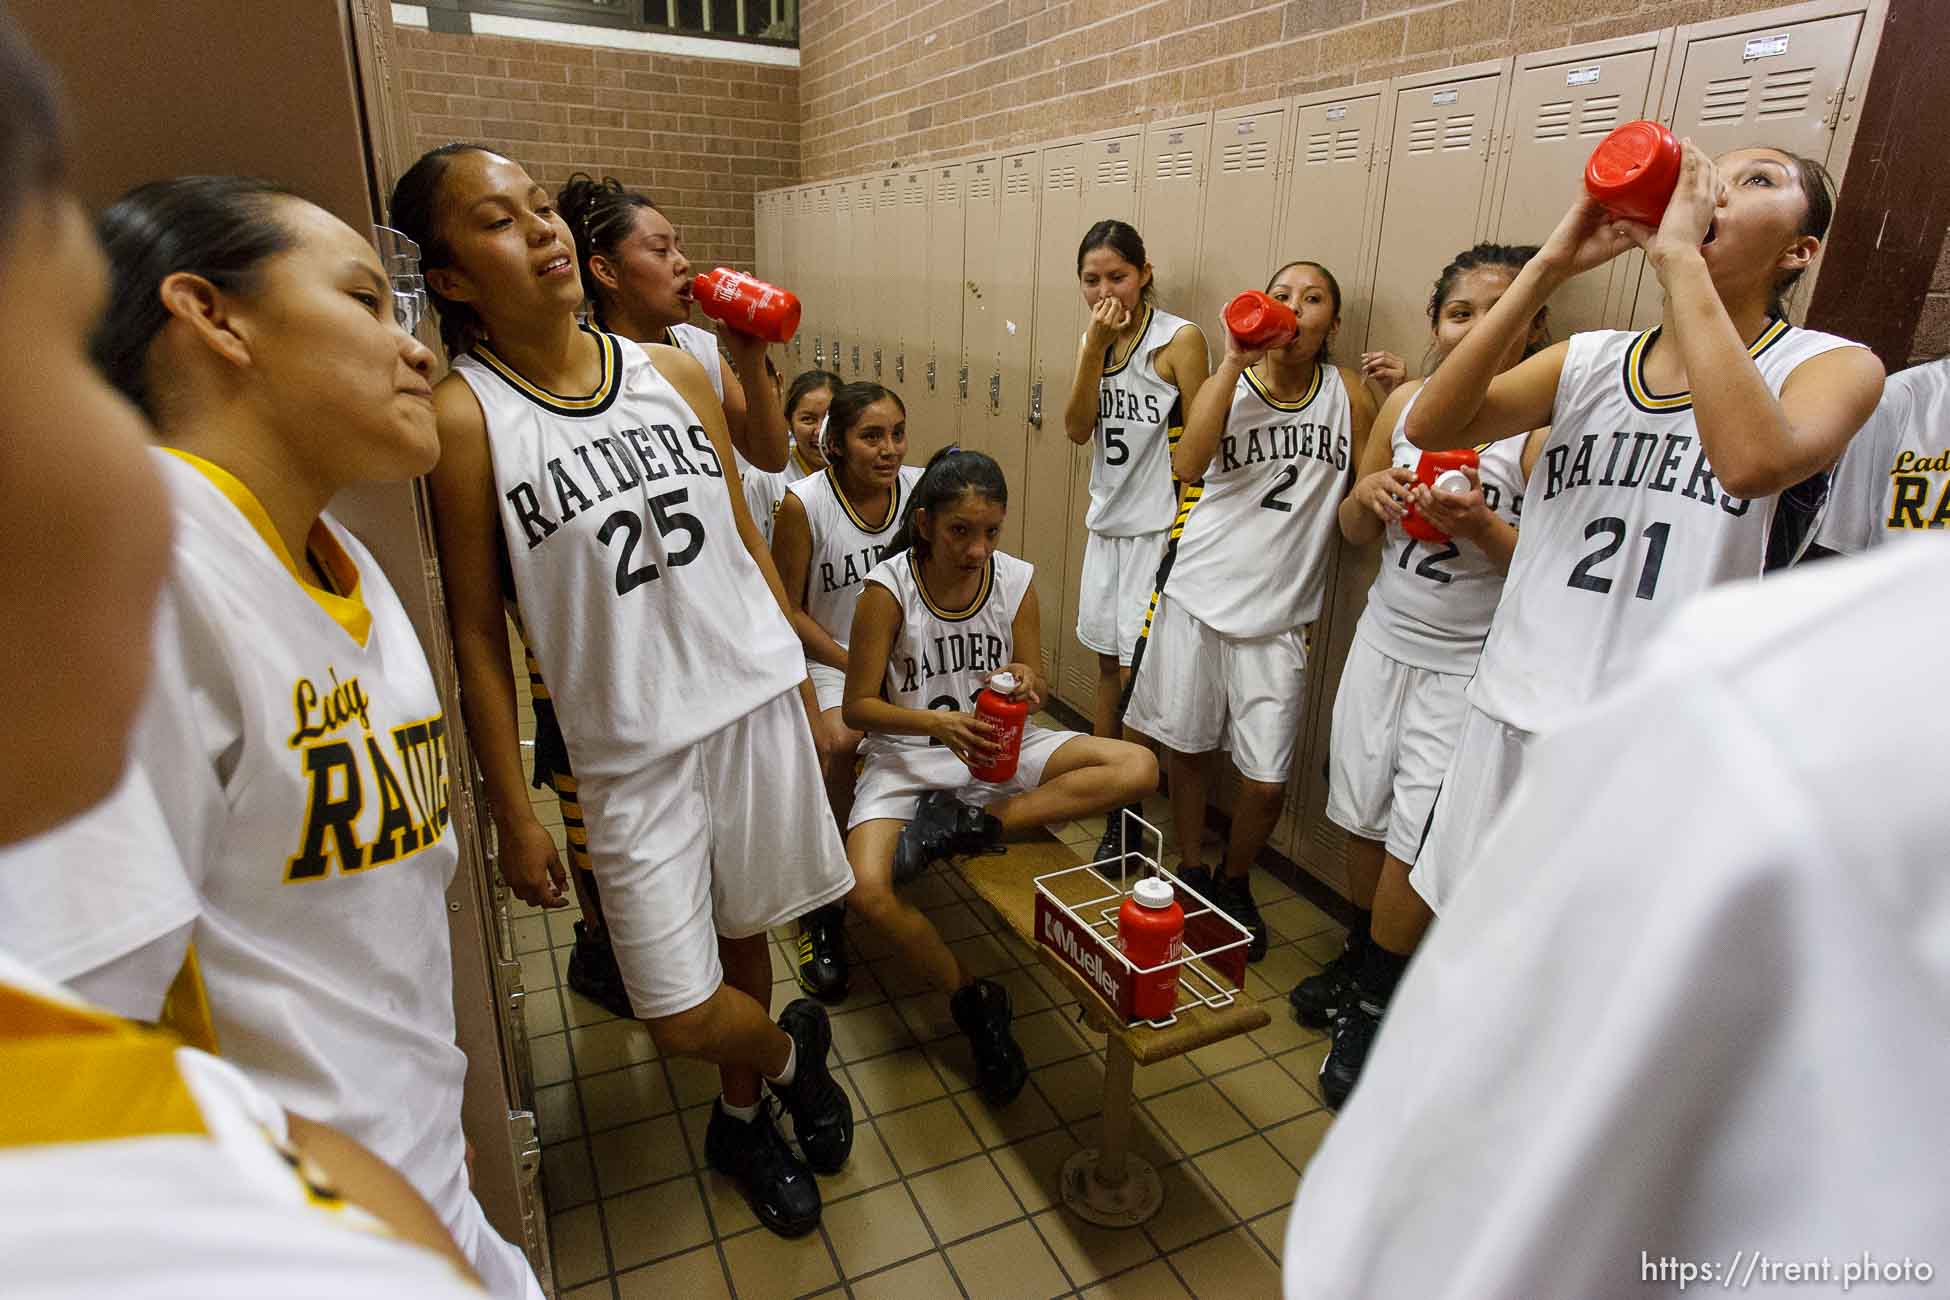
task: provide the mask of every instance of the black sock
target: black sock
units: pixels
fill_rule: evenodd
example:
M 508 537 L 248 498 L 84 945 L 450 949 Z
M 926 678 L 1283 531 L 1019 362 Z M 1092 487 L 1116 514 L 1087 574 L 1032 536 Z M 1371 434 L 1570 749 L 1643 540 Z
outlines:
M 1360 991 L 1367 1000 L 1386 1007 L 1410 960 L 1409 956 L 1396 954 L 1371 941 L 1364 952 L 1357 980 Z
M 1355 920 L 1347 935 L 1345 951 L 1357 955 L 1371 945 L 1372 909 L 1354 908 Z

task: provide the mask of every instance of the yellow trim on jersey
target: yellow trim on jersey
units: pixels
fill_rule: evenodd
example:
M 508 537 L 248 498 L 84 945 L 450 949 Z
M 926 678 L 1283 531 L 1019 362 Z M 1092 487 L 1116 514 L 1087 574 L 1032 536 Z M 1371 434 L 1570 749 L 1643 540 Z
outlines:
M 164 449 L 201 473 L 239 511 L 306 594 L 359 645 L 364 647 L 371 631 L 371 615 L 361 596 L 361 574 L 323 519 L 315 521 L 307 538 L 307 551 L 322 576 L 333 585 L 331 590 L 321 587 L 298 568 L 257 497 L 241 481 L 225 469 L 191 453 L 174 448 Z
M 1275 397 L 1263 379 L 1250 366 L 1241 375 L 1250 388 L 1268 407 L 1284 413 L 1296 413 L 1306 408 L 1321 391 L 1324 366 L 1316 361 L 1312 382 L 1303 396 L 1292 403 Z
M 987 564 L 977 594 L 966 608 L 960 611 L 949 611 L 937 604 L 928 591 L 918 563 L 913 552 L 909 550 L 908 555 L 911 573 L 917 590 L 925 606 L 935 617 L 948 622 L 965 621 L 980 611 L 991 593 L 994 584 L 995 566 L 993 556 Z
M 208 1133 L 200 1109 L 175 1064 L 179 1045 L 172 1035 L 126 1022 L 100 1011 L 52 1001 L 21 988 L 0 984 L 0 1076 L 8 1081 L 7 1121 L 0 1128 L 0 1149 L 164 1135 L 202 1136 Z
M 805 459 L 795 438 L 790 446 L 790 457 L 798 466 L 802 472 L 801 477 L 810 477 L 820 472 L 821 467 L 814 466 Z
M 1649 413 L 1665 413 L 1689 409 L 1692 404 L 1692 392 L 1687 390 L 1674 394 L 1656 394 L 1646 382 L 1643 373 L 1644 360 L 1663 326 L 1657 326 L 1640 334 L 1627 349 L 1623 370 L 1628 399 L 1638 408 Z M 1777 319 L 1768 324 L 1748 347 L 1748 356 L 1757 359 L 1793 327 L 1785 320 Z
M 219 1045 L 195 947 L 192 943 L 187 949 L 183 963 L 165 995 L 158 1022 L 161 1027 L 173 1031 L 188 1045 L 213 1055 L 219 1055 Z
M 1137 331 L 1130 349 L 1122 361 L 1113 366 L 1107 362 L 1103 374 L 1105 378 L 1121 373 L 1136 355 L 1152 323 L 1156 309 L 1148 303 L 1145 307 L 1145 316 Z M 1114 352 L 1114 342 L 1111 347 Z
M 554 412 L 571 415 L 595 414 L 606 408 L 613 399 L 622 368 L 620 346 L 613 335 L 583 327 L 586 331 L 598 340 L 603 370 L 598 386 L 589 394 L 582 396 L 561 395 L 533 384 L 493 353 L 484 341 L 471 349 L 471 354 L 523 395 Z
M 841 486 L 835 469 L 830 466 L 824 471 L 831 490 L 844 512 L 858 530 L 869 535 L 875 535 L 885 532 L 895 524 L 899 517 L 904 481 L 898 477 L 891 490 L 886 518 L 877 526 L 868 523 L 857 511 Z

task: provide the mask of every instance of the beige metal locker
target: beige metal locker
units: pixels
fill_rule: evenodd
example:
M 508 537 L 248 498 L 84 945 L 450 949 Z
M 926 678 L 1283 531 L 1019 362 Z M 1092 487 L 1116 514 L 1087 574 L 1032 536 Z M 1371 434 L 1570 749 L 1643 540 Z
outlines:
M 788 381 L 807 365 L 808 350 L 807 333 L 810 326 L 810 309 L 805 300 L 805 278 L 801 268 L 800 247 L 804 234 L 799 228 L 800 200 L 804 190 L 796 188 L 776 191 L 774 247 L 778 253 L 777 280 L 771 281 L 787 288 L 800 297 L 802 306 L 802 322 L 793 339 L 780 349 L 774 360 Z
M 1292 105 L 1284 193 L 1269 260 L 1274 265 L 1304 258 L 1328 267 L 1342 288 L 1341 326 L 1333 350 L 1342 359 L 1358 358 L 1367 338 L 1373 293 L 1372 249 L 1377 235 L 1386 116 L 1386 83 L 1374 82 L 1297 98 Z
M 881 381 L 899 393 L 908 412 L 909 463 L 921 464 L 941 442 L 930 438 L 939 431 L 925 419 L 929 409 L 922 400 L 928 336 L 927 288 L 929 275 L 927 261 L 929 232 L 928 171 L 908 171 L 897 178 L 898 205 L 895 217 L 893 243 L 887 251 L 893 256 L 894 282 L 881 288 L 889 298 L 893 316 L 888 345 L 891 349 Z
M 958 377 L 962 365 L 967 176 L 972 164 L 958 163 L 931 167 L 928 234 L 927 291 L 928 346 L 923 377 L 931 427 L 928 437 L 935 447 L 959 440 L 963 405 Z
M 990 412 L 990 377 L 999 378 L 996 336 L 1000 325 L 995 312 L 998 214 L 1001 200 L 1000 158 L 990 157 L 964 163 L 964 246 L 961 297 L 962 340 L 954 386 L 961 407 L 960 426 L 962 445 L 993 454 Z
M 1616 126 L 1651 113 L 1670 53 L 1672 34 L 1670 30 L 1523 56 L 1516 62 L 1499 148 L 1498 210 L 1492 222 L 1493 238 L 1502 243 L 1541 244 L 1581 191 L 1584 165 L 1594 147 Z M 1622 299 L 1635 293 L 1643 255 L 1633 252 L 1564 285 L 1550 303 L 1551 334 L 1556 339 L 1623 320 L 1628 310 Z
M 1456 252 L 1474 242 L 1485 224 L 1491 151 L 1509 60 L 1498 60 L 1397 81 L 1384 205 L 1374 278 L 1375 290 L 1368 347 L 1393 351 L 1415 363 L 1427 347 L 1426 297 L 1436 274 Z
M 860 377 L 861 338 L 859 273 L 872 240 L 872 198 L 866 181 L 857 179 L 841 184 L 835 208 L 835 229 L 831 260 L 834 344 L 834 370 L 849 382 Z
M 1033 149 L 1004 155 L 1000 160 L 1001 188 L 997 214 L 996 251 L 989 304 L 995 352 L 985 407 L 989 418 L 988 451 L 997 460 L 1012 491 L 1012 508 L 1008 511 L 1001 539 L 1002 548 L 1016 555 L 1023 554 L 1026 514 L 1020 507 L 1027 484 L 1032 323 L 1035 294 L 1035 250 L 1037 242 L 1042 150 Z
M 1690 136 L 1711 155 L 1756 144 L 1783 148 L 1824 162 L 1840 183 L 1855 126 L 1854 108 L 1867 78 L 1882 25 L 1883 6 L 1875 0 L 1839 0 L 1681 27 L 1677 32 L 1673 75 L 1668 78 L 1660 115 L 1681 137 Z M 1634 327 L 1643 328 L 1659 323 L 1663 298 L 1655 273 L 1642 272 L 1633 317 Z M 1810 276 L 1799 294 L 1803 303 L 1812 283 Z
M 898 345 L 901 295 L 898 262 L 900 244 L 899 211 L 902 188 L 899 177 L 889 174 L 878 177 L 870 184 L 874 210 L 872 243 L 862 247 L 855 269 L 859 280 L 856 302 L 862 315 L 864 379 L 891 385 L 893 378 L 893 364 Z
M 1077 247 L 1088 227 L 1103 219 L 1133 220 L 1138 208 L 1138 187 L 1144 143 L 1142 134 L 1134 129 L 1101 135 L 1083 143 L 1080 209 L 1067 236 L 1045 216 L 1038 283 L 1037 350 L 1044 363 L 1045 428 L 1061 434 L 1062 411 L 1071 388 L 1084 317 L 1080 291 L 1075 276 Z M 1089 718 L 1095 709 L 1097 655 L 1076 640 L 1081 570 L 1087 535 L 1084 524 L 1090 501 L 1091 448 L 1072 446 L 1069 507 L 1063 564 L 1063 598 L 1060 607 L 1044 607 L 1044 641 L 1059 646 L 1057 675 L 1052 679 L 1060 697 Z M 1049 301 L 1052 321 L 1060 314 L 1061 290 L 1068 289 L 1071 321 L 1067 333 L 1045 337 L 1043 303 Z M 1052 615 L 1060 618 L 1060 627 L 1050 626 Z M 1046 215 L 1052 197 L 1045 191 Z
M 804 304 L 811 328 L 811 366 L 829 370 L 834 325 L 831 295 L 831 274 L 835 224 L 833 213 L 839 187 L 836 183 L 813 186 L 802 200 L 802 224 L 807 233 L 807 248 L 816 255 L 808 256 L 805 265 L 806 300 Z
M 1224 303 L 1244 289 L 1263 287 L 1276 260 L 1286 256 L 1273 250 L 1283 156 L 1284 135 L 1291 112 L 1284 102 L 1224 110 L 1216 115 L 1208 144 L 1205 189 L 1196 285 L 1189 307 L 1179 309 L 1203 329 L 1214 356 L 1222 355 L 1218 318 Z
M 1195 308 L 1206 151 L 1212 128 L 1209 114 L 1155 124 L 1146 130 L 1139 193 L 1139 228 L 1153 269 L 1157 305 L 1180 316 L 1188 316 Z

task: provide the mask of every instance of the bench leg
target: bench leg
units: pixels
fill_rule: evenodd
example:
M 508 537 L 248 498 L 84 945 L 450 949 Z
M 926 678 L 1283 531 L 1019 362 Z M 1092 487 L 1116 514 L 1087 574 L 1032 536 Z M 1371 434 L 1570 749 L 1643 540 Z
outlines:
M 1163 1191 L 1159 1176 L 1150 1162 L 1130 1151 L 1134 1061 L 1120 1039 L 1114 1033 L 1107 1041 L 1104 1107 L 1104 1135 L 1102 1148 L 1077 1151 L 1063 1165 L 1061 1184 L 1064 1203 L 1079 1217 L 1095 1225 L 1114 1228 L 1136 1227 L 1151 1218 L 1162 1205 Z

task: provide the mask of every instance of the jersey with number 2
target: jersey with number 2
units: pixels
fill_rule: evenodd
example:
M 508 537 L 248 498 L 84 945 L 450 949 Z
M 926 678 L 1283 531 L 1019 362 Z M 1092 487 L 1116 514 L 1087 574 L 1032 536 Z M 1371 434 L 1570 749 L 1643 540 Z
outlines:
M 1696 423 L 1690 393 L 1658 394 L 1644 380 L 1644 361 L 1660 330 L 1579 332 L 1570 339 L 1561 372 L 1549 436 L 1527 481 L 1520 539 L 1468 698 L 1476 708 L 1507 725 L 1533 732 L 1547 729 L 1621 677 L 1645 642 L 1688 597 L 1721 582 L 1752 577 L 1799 557 L 1795 550 L 1811 523 L 1785 493 L 1752 500 L 1729 495 L 1714 477 Z M 1769 389 L 1777 395 L 1795 368 L 1815 356 L 1857 343 L 1775 320 L 1752 343 L 1749 352 Z

